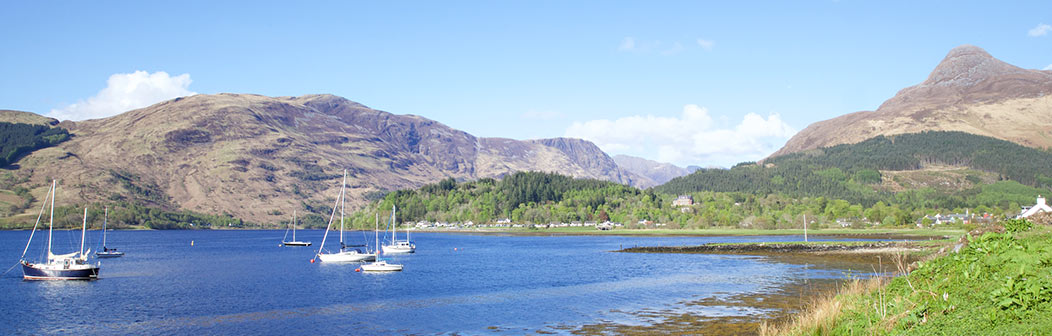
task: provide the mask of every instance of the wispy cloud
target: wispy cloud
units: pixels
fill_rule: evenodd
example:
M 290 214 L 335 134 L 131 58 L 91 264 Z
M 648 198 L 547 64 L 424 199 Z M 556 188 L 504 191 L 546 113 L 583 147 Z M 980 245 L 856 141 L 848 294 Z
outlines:
M 702 48 L 708 51 L 711 51 L 714 47 L 716 42 L 712 40 L 708 40 L 700 38 L 696 40 L 697 44 Z
M 1028 35 L 1032 37 L 1038 37 L 1047 35 L 1052 29 L 1052 25 L 1041 23 L 1028 31 Z
M 661 52 L 662 55 L 674 55 L 679 53 L 683 51 L 684 49 L 683 45 L 679 42 L 672 42 L 671 45 L 663 49 Z
M 636 49 L 635 39 L 632 37 L 625 37 L 622 41 L 618 48 L 619 51 L 632 51 Z
M 753 113 L 746 114 L 736 125 L 719 127 L 706 108 L 691 104 L 684 106 L 681 116 L 669 117 L 650 115 L 638 115 L 620 118 L 614 120 L 602 119 L 574 123 L 566 130 L 565 136 L 591 140 L 607 152 L 629 154 L 681 165 L 710 165 L 715 164 L 728 166 L 738 162 L 758 160 L 772 153 L 797 131 L 782 120 L 779 114 L 771 114 L 766 117 Z
M 120 73 L 111 75 L 107 81 L 107 86 L 94 96 L 70 105 L 50 111 L 49 116 L 62 120 L 82 120 L 108 117 L 134 109 L 145 107 L 168 99 L 197 94 L 187 89 L 192 81 L 189 74 L 184 74 L 172 77 L 167 73 L 162 71 L 151 73 L 144 71 L 136 71 L 132 73 Z
M 684 44 L 683 42 L 674 40 L 670 42 L 659 40 L 640 40 L 633 37 L 624 37 L 616 49 L 620 52 L 644 54 L 658 54 L 666 56 L 676 55 L 688 50 L 691 43 Z M 715 45 L 714 41 L 702 39 L 696 39 L 697 46 L 706 51 L 711 51 Z
M 566 115 L 558 111 L 548 110 L 529 110 L 519 115 L 523 119 L 529 120 L 548 121 L 563 119 Z
M 1042 69 L 1043 70 L 1052 70 L 1052 64 L 1049 65 Z

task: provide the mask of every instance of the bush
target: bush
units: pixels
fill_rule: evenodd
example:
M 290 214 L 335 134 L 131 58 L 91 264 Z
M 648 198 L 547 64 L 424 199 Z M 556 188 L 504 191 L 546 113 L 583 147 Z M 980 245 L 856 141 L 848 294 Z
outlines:
M 1012 233 L 1027 231 L 1033 228 L 1033 223 L 1026 219 L 1011 219 L 1003 222 L 1002 223 L 1005 228 L 1007 232 Z

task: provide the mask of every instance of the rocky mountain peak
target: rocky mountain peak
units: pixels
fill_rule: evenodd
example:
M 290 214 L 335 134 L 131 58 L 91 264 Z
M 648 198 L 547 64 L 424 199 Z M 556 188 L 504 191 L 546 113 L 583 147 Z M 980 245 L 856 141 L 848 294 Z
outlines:
M 980 47 L 963 45 L 951 50 L 924 82 L 903 89 L 886 101 L 875 111 L 862 111 L 811 124 L 788 141 L 774 156 L 840 144 L 855 143 L 880 135 L 890 135 L 928 131 L 958 131 L 987 136 L 1010 141 L 1026 146 L 1041 148 L 1052 146 L 1048 131 L 1052 126 L 1048 116 L 1052 111 L 1052 72 L 1020 68 L 996 59 Z
M 993 57 L 982 48 L 970 45 L 962 45 L 951 50 L 930 75 L 922 85 L 937 86 L 973 86 L 992 78 L 1026 72 L 1025 70 L 1001 61 Z

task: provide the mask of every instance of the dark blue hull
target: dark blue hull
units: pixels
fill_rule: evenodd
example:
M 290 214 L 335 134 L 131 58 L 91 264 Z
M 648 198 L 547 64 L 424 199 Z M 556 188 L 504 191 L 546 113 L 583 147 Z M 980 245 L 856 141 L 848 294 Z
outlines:
M 82 269 L 49 269 L 39 268 L 32 264 L 28 265 L 23 263 L 22 267 L 25 280 L 93 280 L 98 278 L 99 268 L 94 266 Z
M 121 257 L 125 254 L 122 252 L 97 252 L 96 255 L 97 258 L 112 258 Z

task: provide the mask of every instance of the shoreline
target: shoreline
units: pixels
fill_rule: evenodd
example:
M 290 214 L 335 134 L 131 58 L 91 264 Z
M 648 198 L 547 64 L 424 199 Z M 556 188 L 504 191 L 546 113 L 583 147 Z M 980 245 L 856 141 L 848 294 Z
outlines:
M 856 270 L 871 276 L 865 278 L 886 281 L 901 267 L 906 267 L 952 245 L 955 240 L 944 239 L 936 241 L 850 242 L 787 242 L 765 243 L 715 243 L 691 246 L 646 246 L 626 248 L 611 252 L 640 253 L 704 254 L 751 256 L 767 258 L 774 262 L 793 264 L 806 264 L 812 267 L 838 269 Z M 600 323 L 584 326 L 580 329 L 588 334 L 611 332 L 630 335 L 646 335 L 656 333 L 692 333 L 701 332 L 716 335 L 755 334 L 768 334 L 771 326 L 784 325 L 797 319 L 799 314 L 808 313 L 815 303 L 835 295 L 845 286 L 859 278 L 846 278 L 799 280 L 781 285 L 771 291 L 738 294 L 728 300 L 704 299 L 694 304 L 718 304 L 765 311 L 761 314 L 749 316 L 703 316 L 684 314 L 669 316 L 664 321 L 643 327 L 624 325 L 613 323 Z M 690 322 L 691 327 L 685 328 L 682 322 Z
M 734 254 L 757 255 L 784 254 L 841 254 L 845 253 L 862 254 L 882 254 L 924 250 L 925 247 L 912 242 L 818 242 L 814 243 L 794 242 L 780 242 L 776 243 L 751 243 L 729 244 L 710 244 L 691 246 L 645 246 L 625 248 L 614 252 L 633 253 L 673 253 L 696 254 Z
M 574 230 L 484 229 L 412 229 L 411 232 L 481 235 L 544 236 L 633 236 L 656 237 L 731 237 L 754 236 L 803 236 L 803 230 L 793 229 L 762 230 L 752 229 L 702 229 L 698 230 L 650 229 L 591 230 Z M 902 240 L 935 240 L 954 239 L 964 234 L 963 230 L 894 229 L 893 229 L 827 229 L 823 230 L 810 230 L 808 236 L 826 238 Z M 282 228 L 215 228 L 155 229 L 140 226 L 107 230 L 114 231 L 268 231 L 282 231 Z M 30 231 L 30 228 L 9 228 L 0 231 Z M 344 231 L 372 231 L 372 229 L 348 229 Z M 324 230 L 319 228 L 306 228 L 302 230 Z M 99 229 L 88 229 L 96 231 Z
M 849 277 L 830 279 L 799 279 L 754 293 L 741 293 L 725 297 L 715 297 L 684 301 L 688 307 L 723 307 L 758 310 L 753 314 L 722 316 L 708 316 L 685 312 L 631 312 L 635 315 L 658 318 L 653 324 L 643 325 L 624 324 L 610 321 L 583 325 L 571 330 L 573 334 L 613 334 L 636 335 L 665 334 L 693 334 L 720 335 L 761 334 L 772 325 L 781 325 L 791 321 L 818 300 L 833 295 L 843 286 L 853 280 Z M 935 242 L 918 241 L 910 242 L 798 242 L 760 243 L 716 243 L 693 246 L 651 246 L 627 248 L 611 252 L 640 253 L 709 254 L 755 256 L 769 258 L 774 262 L 794 264 L 805 264 L 815 268 L 841 269 L 870 275 L 865 277 L 884 278 L 897 267 L 923 258 L 920 254 L 925 251 L 934 251 L 945 245 L 951 244 L 952 240 L 942 240 Z
M 421 230 L 414 229 L 413 232 L 496 235 L 537 236 L 598 236 L 611 235 L 615 236 L 680 237 L 724 237 L 747 236 L 792 236 L 803 235 L 803 230 L 766 230 L 744 229 L 713 229 L 691 230 L 635 230 L 629 229 L 600 231 L 600 230 L 504 230 L 499 229 Z M 829 229 L 825 230 L 809 230 L 808 236 L 828 238 L 906 240 L 935 240 L 954 239 L 964 234 L 963 230 L 890 229 L 861 230 L 854 229 Z

